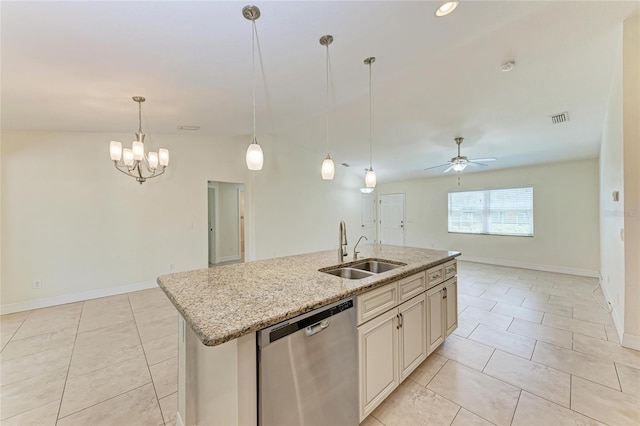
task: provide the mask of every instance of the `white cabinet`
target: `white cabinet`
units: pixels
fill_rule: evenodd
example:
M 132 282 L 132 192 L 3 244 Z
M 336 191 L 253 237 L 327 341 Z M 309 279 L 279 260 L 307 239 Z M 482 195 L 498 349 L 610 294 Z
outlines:
M 398 367 L 399 351 L 399 323 L 398 308 L 389 311 L 366 323 L 358 328 L 359 342 L 360 409 L 360 422 L 399 385 L 400 375 Z
M 373 411 L 410 373 L 426 359 L 426 301 L 424 292 L 414 298 L 358 327 L 359 343 L 360 403 L 360 422 Z
M 359 397 L 360 421 L 364 420 L 370 413 L 444 341 L 445 337 L 457 327 L 457 299 L 456 262 L 452 261 L 388 284 L 358 296 L 356 301 L 359 345 Z
M 424 292 L 399 306 L 399 330 L 400 334 L 399 339 L 400 351 L 399 355 L 400 363 L 400 373 L 401 381 L 405 379 L 417 367 L 426 359 L 427 353 L 427 337 L 426 328 L 427 324 L 426 301 Z
M 457 278 L 454 277 L 432 288 L 427 291 L 427 328 L 428 354 L 430 354 L 444 341 L 445 337 L 449 335 L 456 329 L 458 324 L 457 293 Z
M 446 308 L 444 296 L 444 288 L 443 284 L 440 284 L 427 291 L 427 330 L 428 354 L 430 354 L 444 341 L 445 335 L 444 322 L 445 324 L 445 308 Z
M 448 336 L 458 327 L 458 315 L 457 292 L 457 278 L 448 279 L 444 284 L 444 288 L 446 323 L 445 322 L 446 336 Z

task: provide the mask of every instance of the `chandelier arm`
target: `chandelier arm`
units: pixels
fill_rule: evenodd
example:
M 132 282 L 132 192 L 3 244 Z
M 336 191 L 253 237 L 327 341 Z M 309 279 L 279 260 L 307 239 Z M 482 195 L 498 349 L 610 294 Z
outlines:
M 164 168 L 158 173 L 157 174 L 155 173 L 152 175 L 146 178 L 147 179 L 149 179 L 160 176 L 160 175 L 164 174 L 166 167 L 162 167 Z
M 119 165 L 115 162 L 114 162 L 116 169 L 122 173 L 128 176 L 133 176 L 130 172 L 130 170 L 128 166 L 126 166 L 128 171 L 126 171 L 121 167 L 124 167 Z

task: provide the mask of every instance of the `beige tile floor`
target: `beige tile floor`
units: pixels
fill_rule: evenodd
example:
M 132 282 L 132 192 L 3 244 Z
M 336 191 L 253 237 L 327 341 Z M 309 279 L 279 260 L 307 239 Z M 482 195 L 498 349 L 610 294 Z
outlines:
M 417 425 L 526 425 L 539 426 L 607 424 L 612 426 L 640 425 L 640 353 L 620 346 L 609 314 L 598 306 L 590 293 L 597 281 L 589 278 L 464 262 L 459 262 L 459 327 L 363 424 L 368 426 Z M 160 289 L 154 289 L 9 315 L 0 316 L 0 422 L 4 425 L 174 425 L 176 408 L 177 314 Z M 604 299 L 599 289 L 595 296 Z

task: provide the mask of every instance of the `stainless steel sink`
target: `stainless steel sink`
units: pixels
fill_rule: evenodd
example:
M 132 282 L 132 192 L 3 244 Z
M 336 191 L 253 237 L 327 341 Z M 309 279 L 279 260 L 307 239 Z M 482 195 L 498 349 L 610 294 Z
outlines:
M 397 268 L 406 265 L 404 264 L 398 264 L 374 260 L 363 260 L 363 261 L 347 266 L 334 268 L 320 271 L 343 278 L 356 280 L 365 278 Z
M 371 272 L 375 274 L 385 272 L 405 265 L 403 265 L 390 263 L 386 262 L 372 260 L 370 261 L 366 261 L 349 266 L 355 269 Z
M 343 278 L 350 279 L 360 279 L 369 277 L 375 274 L 374 273 L 348 267 L 342 267 L 325 271 L 321 271 L 323 272 Z

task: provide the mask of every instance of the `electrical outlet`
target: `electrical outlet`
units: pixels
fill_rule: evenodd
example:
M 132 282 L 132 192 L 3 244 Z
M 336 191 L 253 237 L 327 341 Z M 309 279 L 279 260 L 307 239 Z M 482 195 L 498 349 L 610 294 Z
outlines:
M 32 286 L 33 289 L 41 289 L 42 287 L 42 281 L 40 280 L 34 280 Z
M 175 264 L 170 264 L 169 267 L 169 269 L 173 271 L 174 269 L 175 271 Z

